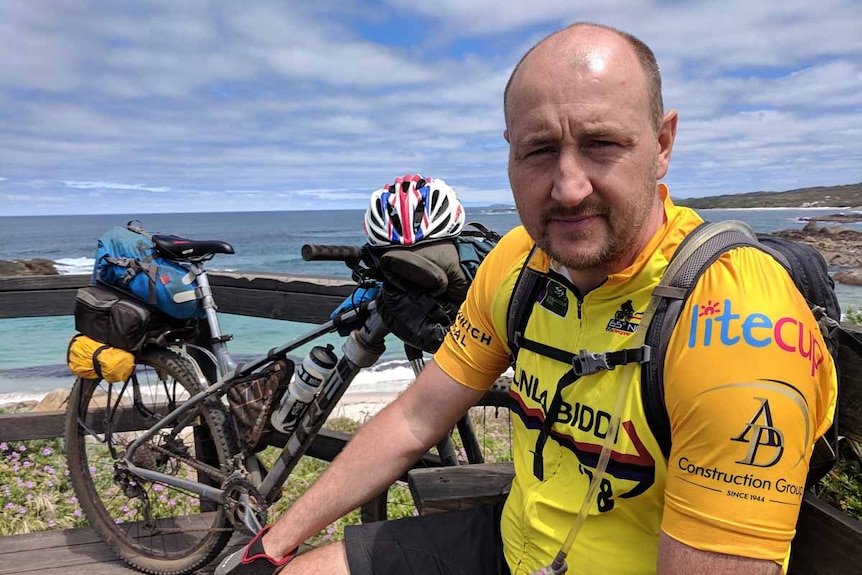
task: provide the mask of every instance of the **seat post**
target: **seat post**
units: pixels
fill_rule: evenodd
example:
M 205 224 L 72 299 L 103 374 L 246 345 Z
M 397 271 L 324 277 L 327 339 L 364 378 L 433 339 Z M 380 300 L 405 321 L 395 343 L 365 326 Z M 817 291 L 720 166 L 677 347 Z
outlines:
M 195 275 L 198 285 L 199 294 L 209 327 L 211 336 L 209 344 L 218 362 L 219 369 L 223 378 L 232 374 L 236 367 L 236 363 L 231 357 L 228 351 L 226 340 L 223 336 L 217 314 L 217 307 L 212 292 L 207 273 L 201 262 L 193 261 L 189 263 L 191 272 Z

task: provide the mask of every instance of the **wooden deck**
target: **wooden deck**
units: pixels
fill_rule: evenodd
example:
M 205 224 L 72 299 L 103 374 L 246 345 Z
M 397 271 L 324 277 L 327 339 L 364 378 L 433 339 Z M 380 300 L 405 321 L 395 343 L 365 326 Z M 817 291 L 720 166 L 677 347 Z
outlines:
M 61 573 L 65 575 L 127 575 L 139 572 L 126 565 L 99 537 L 90 527 L 67 530 L 38 532 L 24 535 L 7 536 L 0 538 L 0 575 L 13 575 L 24 574 L 33 575 Z M 224 553 L 229 553 L 241 547 L 248 541 L 249 537 L 234 535 Z M 212 573 L 218 562 L 214 560 L 209 566 L 197 572 L 203 574 Z

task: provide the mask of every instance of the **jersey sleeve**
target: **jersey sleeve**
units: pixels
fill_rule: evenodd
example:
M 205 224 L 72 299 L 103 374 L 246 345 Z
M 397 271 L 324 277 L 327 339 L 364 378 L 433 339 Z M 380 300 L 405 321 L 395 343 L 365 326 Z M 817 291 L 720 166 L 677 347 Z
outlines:
M 665 369 L 665 400 L 671 425 L 672 447 L 669 459 L 662 530 L 673 538 L 697 549 L 782 562 L 787 557 L 804 491 L 809 459 L 816 439 L 828 429 L 833 417 L 837 392 L 835 369 L 817 324 L 787 272 L 772 257 L 754 248 L 739 248 L 726 253 L 704 273 L 683 309 L 667 350 Z
M 482 263 L 468 291 L 467 296 L 434 359 L 441 369 L 463 385 L 480 390 L 488 389 L 493 383 L 509 366 L 509 352 L 506 340 L 505 316 L 512 285 L 532 243 L 523 228 L 519 227 L 505 235 Z

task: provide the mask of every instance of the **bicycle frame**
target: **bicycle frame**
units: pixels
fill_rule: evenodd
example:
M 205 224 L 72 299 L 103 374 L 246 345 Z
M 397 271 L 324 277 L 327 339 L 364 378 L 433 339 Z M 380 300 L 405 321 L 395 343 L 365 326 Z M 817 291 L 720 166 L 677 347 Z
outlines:
M 376 311 L 375 301 L 365 303 L 281 346 L 238 367 L 230 355 L 218 321 L 217 310 L 205 269 L 200 262 L 193 262 L 190 267 L 197 278 L 206 317 L 212 337 L 212 352 L 207 354 L 216 361 L 220 377 L 210 386 L 194 358 L 186 358 L 195 369 L 203 390 L 178 406 L 147 430 L 130 445 L 125 454 L 125 464 L 132 473 L 147 480 L 160 482 L 195 494 L 206 500 L 225 504 L 227 495 L 223 489 L 137 466 L 132 462 L 135 451 L 162 429 L 179 420 L 195 406 L 210 397 L 220 395 L 236 376 L 246 375 L 322 335 L 335 331 L 339 323 L 350 323 L 364 320 L 363 325 L 350 333 L 342 347 L 342 354 L 332 372 L 321 385 L 321 390 L 306 410 L 272 468 L 255 487 L 269 504 L 276 500 L 282 486 L 302 455 L 307 451 L 319 431 L 353 380 L 362 368 L 372 366 L 385 350 L 384 340 L 389 331 Z M 240 501 L 243 523 L 253 534 L 263 528 L 248 504 L 248 495 Z M 245 470 L 255 470 L 258 462 L 256 455 L 250 453 L 243 462 Z

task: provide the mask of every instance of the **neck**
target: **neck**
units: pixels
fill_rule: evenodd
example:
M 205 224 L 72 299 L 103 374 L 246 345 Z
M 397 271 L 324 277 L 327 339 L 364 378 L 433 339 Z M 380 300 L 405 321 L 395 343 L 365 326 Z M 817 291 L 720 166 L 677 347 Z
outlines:
M 648 214 L 645 222 L 635 237 L 631 247 L 625 254 L 606 264 L 598 267 L 578 270 L 565 268 L 571 281 L 581 295 L 585 295 L 605 282 L 609 275 L 620 272 L 631 266 L 647 246 L 653 237 L 661 228 L 664 222 L 665 216 L 663 203 L 659 197 Z

